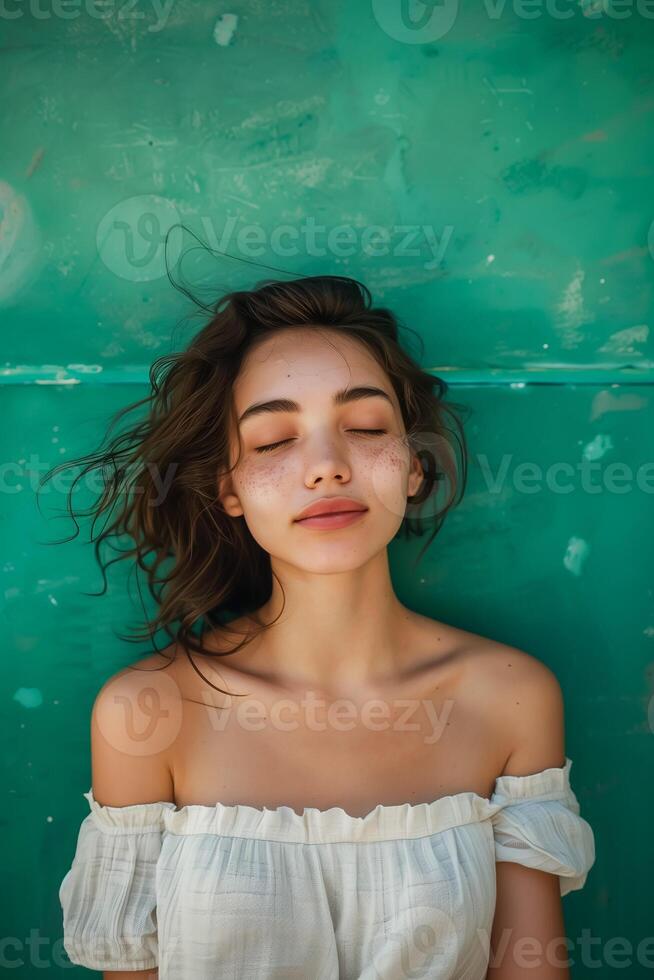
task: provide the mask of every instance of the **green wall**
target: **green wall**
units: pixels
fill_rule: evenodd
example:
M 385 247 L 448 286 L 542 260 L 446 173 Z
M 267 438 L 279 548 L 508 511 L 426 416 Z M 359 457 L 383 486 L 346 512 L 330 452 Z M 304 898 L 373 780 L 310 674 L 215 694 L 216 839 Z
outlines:
M 62 950 L 58 885 L 69 866 L 90 783 L 89 711 L 102 681 L 147 648 L 125 645 L 115 634 L 141 622 L 133 577 L 114 567 L 107 596 L 92 598 L 103 585 L 86 535 L 66 544 L 49 544 L 75 531 L 65 514 L 65 483 L 34 494 L 45 469 L 94 448 L 112 411 L 146 394 L 147 369 L 155 357 L 181 345 L 200 323 L 186 318 L 195 309 L 166 277 L 162 239 L 170 228 L 168 261 L 206 299 L 274 274 L 352 274 L 425 340 L 423 364 L 449 380 L 453 400 L 469 405 L 470 474 L 467 494 L 417 568 L 420 539 L 391 545 L 394 581 L 400 598 L 421 612 L 526 649 L 554 669 L 565 693 L 567 754 L 573 759 L 572 784 L 596 836 L 597 858 L 584 890 L 566 896 L 564 906 L 576 977 L 651 976 L 654 928 L 651 910 L 654 689 L 652 364 L 654 4 L 639 3 L 494 3 L 320 2 L 240 0 L 229 5 L 189 0 L 106 4 L 101 10 L 89 0 L 5 0 L 0 13 L 2 87 L 0 161 L 0 315 L 2 327 L 2 612 L 4 628 L 3 839 L 7 846 L 2 904 L 3 966 L 21 978 L 69 973 Z M 232 256 L 206 254 L 193 236 Z

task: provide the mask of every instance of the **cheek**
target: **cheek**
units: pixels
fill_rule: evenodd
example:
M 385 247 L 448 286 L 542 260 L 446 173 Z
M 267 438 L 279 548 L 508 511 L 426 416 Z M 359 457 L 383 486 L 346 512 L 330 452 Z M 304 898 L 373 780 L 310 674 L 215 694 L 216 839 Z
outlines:
M 409 455 L 406 445 L 399 438 L 393 438 L 382 442 L 380 439 L 374 443 L 365 443 L 357 447 L 357 456 L 361 465 L 365 465 L 375 473 L 384 474 L 397 480 L 400 475 L 408 469 Z
M 379 504 L 398 517 L 403 517 L 406 507 L 406 494 L 410 461 L 410 453 L 407 445 L 395 438 L 382 448 L 377 447 L 376 451 L 371 448 L 367 451 L 372 488 Z
M 235 476 L 235 483 L 240 494 L 248 501 L 256 506 L 266 505 L 279 499 L 285 490 L 289 480 L 292 476 L 292 469 L 289 463 L 281 460 L 271 460 L 248 457 L 243 462 Z

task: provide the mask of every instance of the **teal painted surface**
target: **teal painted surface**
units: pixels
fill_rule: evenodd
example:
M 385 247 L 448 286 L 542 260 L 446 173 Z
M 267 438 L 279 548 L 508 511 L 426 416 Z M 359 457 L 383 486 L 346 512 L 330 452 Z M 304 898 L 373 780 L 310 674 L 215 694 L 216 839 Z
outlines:
M 2 18 L 4 82 L 0 155 L 0 312 L 4 350 L 0 372 L 3 425 L 2 559 L 4 641 L 3 833 L 7 849 L 1 919 L 13 976 L 64 975 L 57 887 L 70 861 L 90 779 L 88 717 L 94 696 L 106 677 L 141 652 L 114 635 L 141 621 L 134 581 L 114 567 L 105 598 L 88 597 L 103 584 L 85 536 L 59 547 L 44 543 L 71 534 L 62 488 L 41 493 L 39 513 L 33 492 L 39 473 L 96 445 L 111 412 L 143 395 L 150 361 L 188 338 L 191 305 L 166 279 L 161 236 L 178 220 L 188 229 L 169 238 L 173 270 L 205 299 L 275 274 L 238 260 L 247 259 L 294 274 L 354 274 L 425 340 L 423 364 L 448 378 L 454 399 L 469 404 L 470 480 L 466 496 L 418 568 L 412 563 L 423 542 L 392 543 L 391 556 L 398 595 L 419 611 L 527 649 L 553 667 L 563 686 L 573 785 L 596 836 L 598 857 L 585 888 L 563 902 L 577 977 L 610 975 L 627 961 L 629 977 L 651 976 L 643 941 L 654 934 L 650 905 L 654 656 L 652 569 L 652 367 L 652 195 L 654 21 L 632 8 L 573 7 L 571 18 L 519 16 L 520 7 L 444 6 L 423 37 L 401 24 L 401 4 L 263 4 L 245 0 L 227 8 L 199 2 L 136 6 L 132 16 L 91 17 L 79 3 L 77 16 L 34 16 L 25 4 L 14 19 Z M 198 252 L 193 234 L 235 258 Z M 386 255 L 375 251 L 374 226 L 388 230 Z M 592 464 L 593 492 L 578 464 Z M 543 477 L 529 477 L 522 464 L 537 464 Z M 491 476 L 507 467 L 495 493 Z

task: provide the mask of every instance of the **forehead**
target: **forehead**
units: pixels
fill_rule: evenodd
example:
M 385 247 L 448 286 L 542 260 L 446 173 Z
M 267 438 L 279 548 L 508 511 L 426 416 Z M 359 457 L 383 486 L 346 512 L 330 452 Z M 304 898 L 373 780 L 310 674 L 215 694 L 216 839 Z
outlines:
M 321 399 L 329 397 L 333 391 L 349 386 L 372 383 L 386 391 L 391 397 L 394 407 L 399 407 L 391 382 L 382 367 L 365 346 L 352 337 L 325 327 L 299 327 L 280 330 L 258 342 L 246 355 L 234 387 L 234 394 L 237 413 L 243 410 L 253 401 L 260 401 L 264 398 L 291 396 L 300 399 L 315 396 Z

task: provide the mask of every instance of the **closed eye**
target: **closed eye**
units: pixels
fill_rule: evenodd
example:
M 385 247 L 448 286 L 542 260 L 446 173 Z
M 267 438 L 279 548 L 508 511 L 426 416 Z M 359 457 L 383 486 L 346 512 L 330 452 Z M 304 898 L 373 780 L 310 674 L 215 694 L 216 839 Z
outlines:
M 255 451 L 258 453 L 262 453 L 269 452 L 283 445 L 293 441 L 292 439 L 288 439 L 260 447 L 256 447 Z M 353 429 L 347 431 L 365 435 L 377 435 L 386 434 L 386 430 L 382 429 L 364 430 L 366 429 Z

